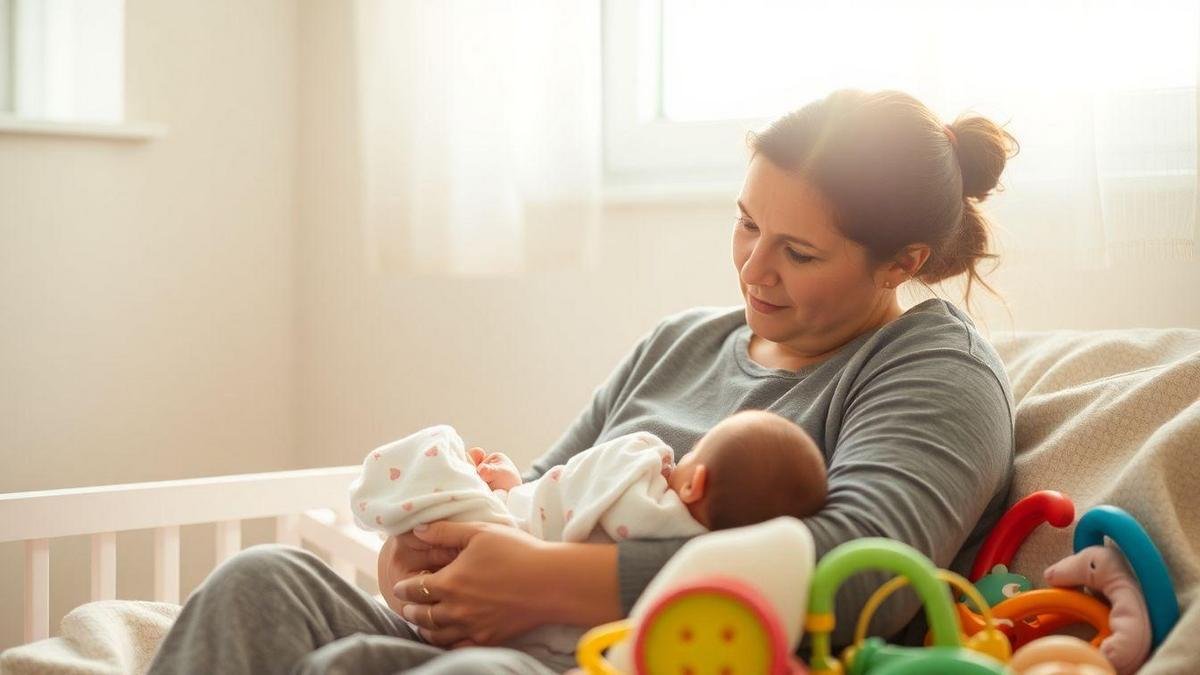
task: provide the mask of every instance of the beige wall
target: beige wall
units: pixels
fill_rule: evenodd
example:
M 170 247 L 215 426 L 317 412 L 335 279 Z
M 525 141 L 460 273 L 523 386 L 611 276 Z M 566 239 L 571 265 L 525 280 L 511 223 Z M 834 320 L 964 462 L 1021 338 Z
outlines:
M 294 270 L 297 8 L 292 0 L 189 2 L 127 1 L 127 82 L 129 117 L 169 125 L 167 137 L 144 143 L 0 134 L 0 384 L 0 492 L 222 474 L 290 467 L 294 462 Z M 88 596 L 87 541 L 74 538 L 52 542 L 52 621 Z M 21 641 L 22 581 L 20 544 L 0 544 L 0 648 Z M 150 599 L 149 534 L 122 534 L 119 541 L 119 590 Z M 184 528 L 184 593 L 194 586 L 211 555 L 210 528 Z
M 418 279 L 368 273 L 360 217 L 351 3 L 275 1 L 188 3 L 129 0 L 129 68 L 131 116 L 170 124 L 169 137 L 145 145 L 0 136 L 0 458 L 0 492 L 358 462 L 370 448 L 425 425 L 448 421 L 471 442 L 506 451 L 523 464 L 551 444 L 633 342 L 666 314 L 692 306 L 738 302 L 736 279 L 729 259 L 730 207 L 720 204 L 611 205 L 604 211 L 601 272 L 547 272 L 508 280 Z M 1200 325 L 1200 264 L 1179 263 L 1071 273 L 1010 258 L 993 279 L 1010 303 L 1018 329 Z M 51 619 L 87 597 L 86 542 L 64 541 L 52 549 L 56 587 Z M 121 590 L 150 598 L 147 532 L 121 535 Z M 211 553 L 210 528 L 184 529 L 184 593 L 198 582 Z M 20 547 L 0 544 L 0 607 L 20 607 Z M 0 648 L 21 640 L 17 613 L 0 611 Z M 982 308 L 993 331 L 1008 328 L 1009 317 L 992 304 Z

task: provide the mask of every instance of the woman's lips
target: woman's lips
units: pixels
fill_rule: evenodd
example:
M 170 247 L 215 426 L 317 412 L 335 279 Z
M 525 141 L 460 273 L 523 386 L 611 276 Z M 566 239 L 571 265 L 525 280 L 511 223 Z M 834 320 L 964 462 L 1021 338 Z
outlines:
M 771 313 L 784 308 L 784 307 L 764 302 L 748 294 L 747 296 L 753 308 L 762 313 Z

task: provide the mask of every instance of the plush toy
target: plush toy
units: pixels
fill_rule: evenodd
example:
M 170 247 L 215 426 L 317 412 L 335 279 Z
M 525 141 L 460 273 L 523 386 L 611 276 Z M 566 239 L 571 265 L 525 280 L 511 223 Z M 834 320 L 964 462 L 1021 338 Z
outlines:
M 1151 628 L 1147 606 L 1140 588 L 1123 555 L 1117 550 L 1101 545 L 1087 547 L 1047 568 L 1044 573 L 1045 581 L 1054 586 L 1084 586 L 1105 596 L 1111 605 L 1109 621 L 1112 632 L 1100 645 L 1100 650 L 1121 675 L 1133 674 L 1147 659 L 1151 648 Z

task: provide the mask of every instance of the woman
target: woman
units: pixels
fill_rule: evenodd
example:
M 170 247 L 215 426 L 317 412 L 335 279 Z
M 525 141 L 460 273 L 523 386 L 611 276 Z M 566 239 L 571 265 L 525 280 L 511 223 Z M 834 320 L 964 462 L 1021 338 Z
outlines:
M 996 187 L 1013 139 L 984 117 L 965 117 L 946 127 L 922 104 L 904 93 L 842 90 L 786 116 L 750 139 L 752 158 L 738 205 L 732 250 L 745 307 L 695 309 L 669 316 L 645 336 L 594 395 L 590 405 L 526 476 L 528 480 L 598 442 L 637 430 L 653 431 L 682 455 L 707 429 L 737 409 L 768 409 L 795 420 L 818 442 L 828 466 L 829 493 L 826 508 L 806 520 L 819 555 L 844 542 L 866 536 L 885 536 L 913 545 L 939 565 L 964 571 L 974 550 L 1001 512 L 1011 478 L 1013 445 L 1011 394 L 999 357 L 960 310 L 936 298 L 902 312 L 895 289 L 912 280 L 929 283 L 966 274 L 968 299 L 977 261 L 989 256 L 987 226 L 977 206 Z M 440 522 L 386 542 L 379 557 L 380 589 L 394 613 L 347 584 L 311 554 L 279 546 L 249 548 L 222 566 L 191 596 L 150 672 L 392 672 L 417 666 L 417 673 L 553 672 L 530 655 L 493 646 L 544 623 L 597 624 L 621 618 L 683 540 L 623 541 L 616 544 L 544 543 L 514 529 L 474 523 Z M 838 593 L 836 643 L 845 643 L 854 618 L 882 575 L 853 576 Z M 877 633 L 912 640 L 901 633 L 919 609 L 912 598 L 887 604 L 874 627 Z M 415 635 L 397 612 L 419 627 Z

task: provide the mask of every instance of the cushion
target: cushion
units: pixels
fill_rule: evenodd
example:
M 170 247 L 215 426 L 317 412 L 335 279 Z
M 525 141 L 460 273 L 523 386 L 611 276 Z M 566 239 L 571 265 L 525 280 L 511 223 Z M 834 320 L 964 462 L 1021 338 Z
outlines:
M 1183 637 L 1200 635 L 1200 603 L 1195 603 L 1200 581 L 1200 329 L 1125 329 L 1093 332 L 1067 331 L 1015 333 L 993 340 L 1007 367 L 1016 404 L 1016 460 L 1010 504 L 1037 490 L 1059 490 L 1073 499 L 1077 517 L 1094 505 L 1111 504 L 1127 510 L 1145 527 L 1168 563 L 1183 612 L 1180 622 L 1141 673 L 1183 672 L 1200 660 L 1200 641 Z M 1030 578 L 1036 586 L 1045 586 L 1041 573 L 1047 566 L 1070 554 L 1073 528 L 1059 530 L 1044 524 L 1032 533 L 1013 559 L 1013 570 Z

